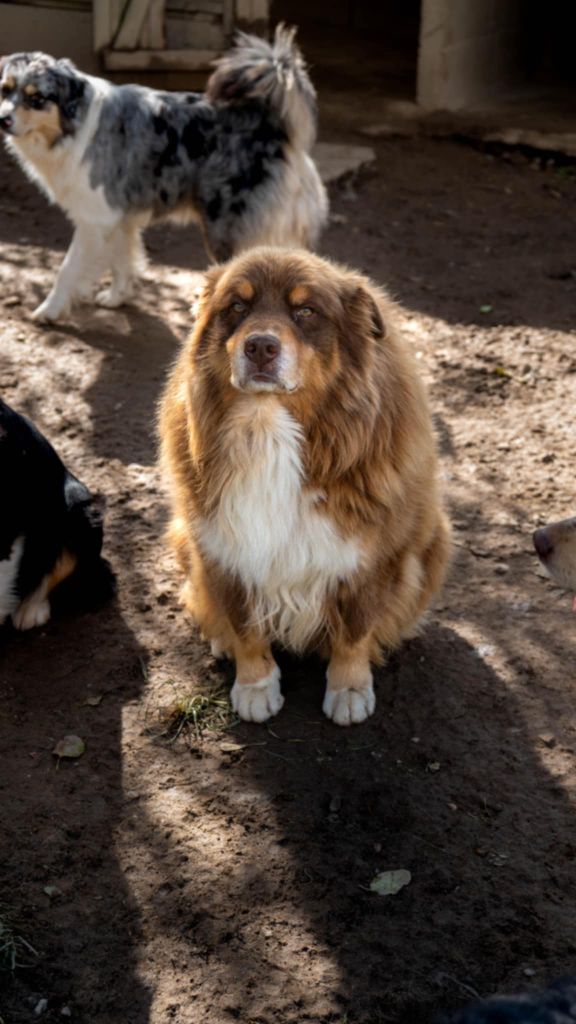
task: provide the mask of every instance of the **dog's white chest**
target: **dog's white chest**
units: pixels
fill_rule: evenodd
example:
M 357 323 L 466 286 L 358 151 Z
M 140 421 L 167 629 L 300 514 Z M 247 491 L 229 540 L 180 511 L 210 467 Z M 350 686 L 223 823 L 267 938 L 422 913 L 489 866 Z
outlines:
M 16 584 L 19 567 L 24 547 L 24 537 L 19 537 L 13 543 L 9 557 L 0 561 L 0 624 L 18 607 L 19 600 L 16 594 Z
M 361 547 L 357 539 L 343 539 L 322 508 L 322 496 L 302 489 L 303 468 L 301 458 L 302 432 L 294 418 L 281 406 L 269 406 L 267 402 L 263 409 L 236 421 L 227 429 L 225 441 L 229 455 L 230 473 L 215 515 L 201 523 L 199 541 L 204 551 L 230 573 L 240 578 L 250 595 L 255 622 L 262 625 L 266 633 L 295 649 L 302 649 L 321 630 L 327 594 L 334 590 L 338 582 L 351 576 L 358 567 Z

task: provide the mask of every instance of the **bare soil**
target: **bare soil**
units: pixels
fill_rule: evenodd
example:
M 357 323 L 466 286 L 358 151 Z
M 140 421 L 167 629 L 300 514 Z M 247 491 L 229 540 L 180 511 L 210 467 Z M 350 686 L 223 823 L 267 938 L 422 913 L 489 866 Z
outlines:
M 45 430 L 75 473 L 108 498 L 106 553 L 118 575 L 119 598 L 98 612 L 58 613 L 45 628 L 21 635 L 6 626 L 0 637 L 1 899 L 39 955 L 24 969 L 3 976 L 2 1011 L 5 1024 L 72 1021 L 84 1024 L 219 1024 L 240 1019 L 244 1024 L 429 1024 L 438 1010 L 456 1008 L 476 993 L 534 987 L 575 969 L 576 821 L 575 817 L 576 685 L 571 599 L 537 574 L 530 533 L 540 522 L 574 513 L 576 238 L 576 180 L 571 171 L 512 151 L 492 155 L 451 141 L 389 139 L 378 141 L 375 167 L 332 190 L 333 220 L 322 241 L 322 252 L 366 271 L 397 297 L 406 334 L 430 385 L 455 536 L 451 577 L 426 629 L 378 672 L 376 715 L 362 726 L 343 731 L 322 718 L 323 665 L 283 658 L 286 707 L 268 727 L 235 723 L 183 734 L 171 744 L 160 736 L 163 710 L 178 696 L 230 687 L 230 666 L 213 661 L 178 605 L 179 578 L 162 541 L 166 510 L 155 462 L 154 411 L 164 376 L 188 325 L 188 291 L 206 261 L 197 233 L 164 227 L 149 233 L 151 269 L 134 306 L 116 312 L 82 309 L 71 322 L 47 329 L 31 324 L 28 314 L 45 294 L 70 236 L 70 227 L 6 157 L 0 165 L 1 394 Z M 395 896 L 379 897 L 368 889 L 378 871 L 408 868 L 413 881 Z M 51 750 L 70 731 L 84 738 L 87 752 L 77 761 L 58 763 Z M 357 142 L 357 137 L 328 124 L 326 137 Z

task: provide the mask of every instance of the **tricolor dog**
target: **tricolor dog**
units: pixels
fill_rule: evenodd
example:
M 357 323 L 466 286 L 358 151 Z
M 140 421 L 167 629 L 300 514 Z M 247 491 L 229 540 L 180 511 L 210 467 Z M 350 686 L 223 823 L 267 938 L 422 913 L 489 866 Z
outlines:
M 362 722 L 376 707 L 371 664 L 411 634 L 443 580 L 449 553 L 449 529 L 438 487 L 436 447 L 426 394 L 396 323 L 393 302 L 367 278 L 304 251 L 258 247 L 208 271 L 194 327 L 176 362 L 161 406 L 162 459 L 172 502 L 171 542 L 186 577 L 183 600 L 216 653 L 229 652 L 237 664 L 231 703 L 245 720 L 263 721 L 281 709 L 280 671 L 270 647 L 273 642 L 295 652 L 318 650 L 328 659 L 324 712 L 339 725 Z
M 152 222 L 168 218 L 181 222 L 196 221 L 200 226 L 209 255 L 220 261 L 256 244 L 314 246 L 327 216 L 327 196 L 310 153 L 316 130 L 316 96 L 294 38 L 295 30 L 278 26 L 273 45 L 256 37 L 240 34 L 235 47 L 218 62 L 204 93 L 170 93 L 133 85 L 118 85 L 82 73 L 67 59 L 55 59 L 43 53 L 18 53 L 0 60 L 0 129 L 4 132 L 8 148 L 43 191 L 67 213 L 75 227 L 73 239 L 50 294 L 33 313 L 35 320 L 54 321 L 68 314 L 75 301 L 90 298 L 102 274 L 111 273 L 111 284 L 97 295 L 98 303 L 114 308 L 130 298 L 145 257 L 140 232 Z
M 16 628 L 24 630 L 45 624 L 50 616 L 50 597 L 53 591 L 65 583 L 74 587 L 74 602 L 91 605 L 111 595 L 114 589 L 114 580 L 107 563 L 101 556 L 103 537 L 103 500 L 95 495 L 68 470 L 52 446 L 31 422 L 0 399 L 0 490 L 2 497 L 0 515 L 0 626 L 10 617 Z

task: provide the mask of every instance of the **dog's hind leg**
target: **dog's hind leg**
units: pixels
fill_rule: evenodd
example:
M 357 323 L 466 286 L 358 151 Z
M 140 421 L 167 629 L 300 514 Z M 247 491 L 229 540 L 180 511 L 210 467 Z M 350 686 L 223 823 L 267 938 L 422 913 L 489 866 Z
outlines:
M 76 556 L 65 549 L 57 560 L 50 573 L 45 576 L 38 587 L 24 599 L 17 609 L 11 614 L 14 627 L 22 631 L 46 624 L 50 617 L 50 603 L 48 599 L 50 593 L 57 585 L 69 577 L 75 570 L 77 563 Z
M 112 278 L 110 286 L 103 289 L 96 295 L 96 301 L 99 305 L 109 308 L 115 308 L 121 305 L 132 297 L 136 277 L 144 270 L 146 263 L 146 257 L 144 247 L 142 242 L 140 226 L 134 221 L 124 221 L 113 230 L 107 241 L 106 258 L 109 262 Z
M 70 246 L 58 273 L 56 281 L 50 293 L 32 314 L 32 319 L 41 322 L 57 321 L 61 316 L 68 314 L 74 301 L 90 292 L 101 272 L 103 243 L 101 229 L 93 225 L 82 224 L 77 226 Z

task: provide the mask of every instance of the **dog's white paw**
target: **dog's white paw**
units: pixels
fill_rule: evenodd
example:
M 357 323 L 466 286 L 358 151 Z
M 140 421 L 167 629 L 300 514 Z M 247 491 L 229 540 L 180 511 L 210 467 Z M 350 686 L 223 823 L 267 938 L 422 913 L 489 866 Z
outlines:
M 100 290 L 96 295 L 95 300 L 97 304 L 105 308 L 113 309 L 121 306 L 130 300 L 130 293 L 124 291 L 120 292 L 113 286 Z
M 323 710 L 327 717 L 339 725 L 344 726 L 362 722 L 372 715 L 375 709 L 375 694 L 371 684 L 360 689 L 349 689 L 333 690 L 327 689 L 323 704 Z
M 240 718 L 246 721 L 263 722 L 280 712 L 285 700 L 280 691 L 280 669 L 276 664 L 269 675 L 255 684 L 242 684 L 236 681 L 233 686 L 231 693 L 231 702 L 234 710 Z
M 43 323 L 50 323 L 56 321 L 69 311 L 68 306 L 54 301 L 49 297 L 31 313 L 31 319 L 36 322 Z
M 24 631 L 43 625 L 50 619 L 50 605 L 47 599 L 38 600 L 34 596 L 24 601 L 12 615 L 12 620 L 15 628 Z

